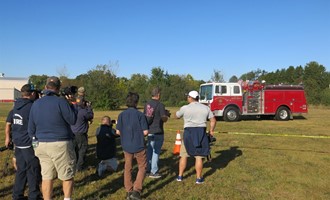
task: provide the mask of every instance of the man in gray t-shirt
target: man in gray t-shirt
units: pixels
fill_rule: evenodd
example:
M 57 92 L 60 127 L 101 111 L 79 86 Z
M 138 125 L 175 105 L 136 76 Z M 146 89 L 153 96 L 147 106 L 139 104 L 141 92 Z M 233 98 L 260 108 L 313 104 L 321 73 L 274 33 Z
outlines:
M 183 177 L 183 173 L 186 167 L 187 161 L 187 157 L 190 155 L 195 157 L 196 180 L 196 184 L 200 184 L 204 182 L 204 178 L 202 177 L 203 161 L 202 159 L 208 154 L 210 149 L 209 144 L 206 133 L 207 124 L 207 120 L 210 120 L 210 135 L 213 136 L 216 124 L 216 120 L 214 116 L 209 107 L 198 102 L 199 95 L 197 91 L 190 91 L 187 96 L 187 100 L 189 104 L 181 107 L 179 111 L 176 112 L 176 118 L 184 118 L 184 125 L 183 142 L 181 146 L 180 153 L 179 170 L 179 174 L 176 181 L 182 181 Z

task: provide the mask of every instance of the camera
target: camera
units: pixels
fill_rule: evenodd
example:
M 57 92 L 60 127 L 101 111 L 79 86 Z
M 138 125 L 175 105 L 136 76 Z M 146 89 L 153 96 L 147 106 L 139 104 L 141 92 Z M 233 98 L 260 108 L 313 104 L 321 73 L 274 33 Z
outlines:
M 39 99 L 40 97 L 41 99 L 42 94 L 42 90 L 36 89 L 35 91 L 34 89 L 35 95 L 35 100 Z
M 169 117 L 170 119 L 171 114 L 169 110 L 165 109 L 165 115 Z
M 6 146 L 0 147 L 0 152 L 4 151 L 8 149 L 9 150 L 13 150 L 14 149 L 14 145 L 12 141 L 9 142 L 11 143 L 9 143 L 7 148 Z
M 75 100 L 78 106 L 80 106 L 84 108 L 87 107 L 92 107 L 92 103 L 91 101 L 87 101 L 84 97 L 79 96 L 75 98 Z
M 216 142 L 216 138 L 213 136 L 208 132 L 207 131 L 207 135 L 210 146 L 211 145 L 215 142 Z
M 213 136 L 208 132 L 207 131 L 207 135 L 210 147 L 212 144 L 213 146 L 213 144 L 216 140 L 217 139 Z M 211 152 L 207 157 L 207 161 L 209 162 L 213 161 L 212 160 Z
M 69 86 L 62 88 L 60 91 L 60 95 L 65 96 L 74 96 L 77 92 L 78 91 L 78 87 L 76 86 Z

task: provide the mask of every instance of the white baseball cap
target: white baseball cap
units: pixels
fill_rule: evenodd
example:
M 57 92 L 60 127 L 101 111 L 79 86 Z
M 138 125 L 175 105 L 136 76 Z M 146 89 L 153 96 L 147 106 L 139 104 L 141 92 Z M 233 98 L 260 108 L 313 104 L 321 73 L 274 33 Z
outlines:
M 188 96 L 189 96 L 195 99 L 198 97 L 199 97 L 199 93 L 198 92 L 193 90 L 194 91 L 190 91 L 188 94 Z

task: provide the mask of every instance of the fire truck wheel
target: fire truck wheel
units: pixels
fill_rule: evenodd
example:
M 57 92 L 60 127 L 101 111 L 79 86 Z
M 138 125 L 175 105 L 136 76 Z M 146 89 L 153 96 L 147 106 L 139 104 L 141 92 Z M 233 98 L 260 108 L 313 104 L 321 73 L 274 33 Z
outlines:
M 276 119 L 282 121 L 286 121 L 290 119 L 290 113 L 289 109 L 283 106 L 282 106 L 278 108 L 276 115 Z
M 223 117 L 225 121 L 230 122 L 238 121 L 240 117 L 238 109 L 235 107 L 229 107 L 225 109 Z

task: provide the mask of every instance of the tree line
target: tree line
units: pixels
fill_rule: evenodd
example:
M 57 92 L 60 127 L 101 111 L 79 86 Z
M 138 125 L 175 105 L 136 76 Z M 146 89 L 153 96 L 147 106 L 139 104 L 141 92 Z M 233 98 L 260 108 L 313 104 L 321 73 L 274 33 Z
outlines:
M 129 79 L 125 77 L 117 77 L 113 71 L 110 65 L 97 65 L 94 69 L 90 70 L 85 74 L 82 74 L 73 79 L 64 76 L 60 76 L 62 83 L 62 87 L 72 86 L 85 87 L 87 99 L 93 103 L 93 107 L 100 110 L 114 110 L 125 104 L 125 99 L 126 95 L 129 91 L 136 92 L 140 95 L 140 104 L 143 105 L 150 97 L 151 89 L 157 86 L 161 88 L 161 96 L 163 103 L 167 106 L 181 106 L 187 103 L 185 94 L 191 90 L 198 90 L 201 83 L 208 82 L 203 80 L 195 80 L 190 74 L 184 75 L 170 74 L 159 67 L 152 68 L 150 77 L 146 75 L 137 73 L 132 75 Z M 285 69 L 277 70 L 274 72 L 269 72 L 259 69 L 248 72 L 238 77 L 234 74 L 229 80 L 229 82 L 236 82 L 239 80 L 265 80 L 267 84 L 287 84 L 294 85 L 299 84 L 304 86 L 308 103 L 315 105 L 330 105 L 330 73 L 326 71 L 325 67 L 313 61 L 314 62 L 307 63 L 304 67 L 300 66 L 295 67 L 291 66 Z M 46 82 L 48 75 L 31 75 L 30 80 L 37 88 L 42 89 Z M 208 81 L 219 81 L 224 82 L 222 72 L 214 69 L 214 73 Z

